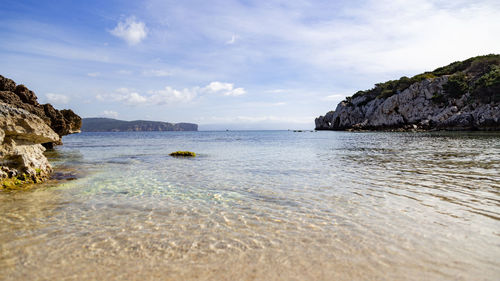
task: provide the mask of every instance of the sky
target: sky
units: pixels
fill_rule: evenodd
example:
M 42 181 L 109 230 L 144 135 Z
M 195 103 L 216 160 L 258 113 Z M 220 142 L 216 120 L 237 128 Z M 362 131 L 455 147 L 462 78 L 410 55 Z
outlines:
M 125 120 L 153 120 L 171 122 L 192 122 L 200 125 L 200 130 L 241 129 L 314 129 L 314 118 L 334 109 L 339 102 L 358 91 L 372 88 L 375 83 L 413 75 L 474 56 L 500 52 L 500 0 L 452 1 L 423 0 L 417 1 L 384 0 L 318 1 L 295 0 L 185 1 L 155 0 L 131 1 L 44 1 L 2 0 L 0 11 L 0 74 L 32 89 L 42 103 L 51 102 L 57 109 L 70 108 L 83 117 L 107 117 Z

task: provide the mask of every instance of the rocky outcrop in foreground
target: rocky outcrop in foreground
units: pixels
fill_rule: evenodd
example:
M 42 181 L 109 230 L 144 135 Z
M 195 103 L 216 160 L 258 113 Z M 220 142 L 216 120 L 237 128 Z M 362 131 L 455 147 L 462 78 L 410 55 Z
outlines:
M 57 110 L 50 104 L 39 104 L 35 93 L 22 84 L 18 85 L 12 80 L 4 77 L 0 75 L 0 101 L 9 105 L 15 108 L 23 109 L 39 117 L 57 133 L 61 137 L 70 134 L 80 132 L 81 122 L 81 118 L 70 109 L 62 110 Z M 51 146 L 51 144 L 61 144 L 60 139 L 55 142 L 48 143 L 47 146 Z
M 198 131 L 198 125 L 190 123 L 177 123 L 175 124 L 166 122 L 152 121 L 136 120 L 138 121 L 127 121 L 119 120 L 108 118 L 83 118 L 81 130 L 84 132 L 121 132 L 144 131 Z
M 60 138 L 42 119 L 22 109 L 14 108 L 4 103 L 0 103 L 0 152 L 1 162 L 0 179 L 3 185 L 9 186 L 28 181 L 38 182 L 48 176 L 52 170 L 51 167 L 43 153 L 46 149 L 40 144 L 50 142 L 57 142 Z M 9 181 L 6 179 L 14 179 Z
M 36 95 L 23 85 L 17 85 L 11 80 L 0 76 L 0 188 L 13 187 L 23 183 L 39 182 L 48 177 L 52 170 L 51 166 L 43 153 L 47 147 L 61 143 L 61 136 L 72 133 L 78 132 L 81 124 L 81 118 L 70 110 L 56 110 L 49 104 L 38 104 Z
M 418 75 L 411 78 L 403 77 L 401 79 L 378 84 L 371 90 L 359 92 L 338 104 L 335 110 L 315 119 L 316 130 L 465 130 L 500 130 L 500 55 L 489 55 L 474 58 L 461 62 L 457 62 L 430 72 Z

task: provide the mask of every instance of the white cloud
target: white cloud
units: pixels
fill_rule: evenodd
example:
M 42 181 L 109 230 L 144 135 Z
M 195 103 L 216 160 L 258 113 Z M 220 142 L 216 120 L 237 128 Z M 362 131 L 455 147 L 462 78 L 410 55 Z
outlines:
M 327 101 L 340 101 L 344 99 L 346 97 L 352 95 L 350 94 L 343 95 L 341 94 L 332 94 L 334 95 L 329 95 L 323 98 L 322 99 L 322 100 Z
M 117 71 L 118 74 L 123 75 L 128 75 L 132 74 L 132 71 L 128 70 L 121 70 Z
M 226 83 L 215 81 L 213 82 L 212 82 L 204 88 L 205 91 L 209 93 L 213 93 L 220 94 L 227 96 L 238 96 L 246 94 L 246 91 L 242 88 L 234 88 L 234 84 L 230 83 Z
M 146 76 L 158 77 L 162 77 L 171 76 L 172 74 L 171 72 L 166 70 L 157 69 L 155 70 L 147 70 L 143 71 L 143 75 Z
M 142 104 L 147 102 L 148 100 L 147 98 L 135 92 L 134 92 L 125 96 L 124 99 L 127 103 L 132 104 Z
M 151 95 L 148 98 L 151 103 L 157 105 L 167 104 L 192 101 L 197 95 L 197 88 L 191 89 L 186 88 L 182 90 L 177 90 L 167 86 L 163 90 L 150 91 Z
M 104 110 L 102 114 L 101 114 L 103 117 L 116 118 L 118 117 L 118 112 L 109 110 Z
M 46 96 L 47 100 L 49 103 L 60 104 L 67 104 L 69 101 L 69 97 L 66 96 L 61 94 L 47 93 Z
M 95 96 L 100 101 L 112 101 L 121 102 L 130 105 L 164 105 L 191 102 L 199 96 L 206 95 L 239 96 L 244 94 L 247 92 L 242 88 L 234 88 L 234 84 L 230 83 L 224 83 L 215 81 L 202 88 L 201 87 L 185 88 L 181 90 L 175 89 L 169 86 L 165 87 L 164 89 L 147 91 L 147 94 L 141 94 L 133 89 L 123 88 L 116 89 L 114 93 L 110 94 L 99 94 Z
M 500 21 L 493 19 L 498 17 L 500 5 L 493 6 L 484 1 L 456 2 L 448 2 L 429 0 L 416 1 L 388 0 L 373 0 L 367 2 L 362 9 L 347 9 L 342 12 L 347 20 L 338 19 L 320 22 L 313 25 L 304 25 L 299 22 L 293 22 L 294 28 L 293 38 L 290 33 L 282 33 L 282 39 L 293 47 L 285 51 L 286 56 L 292 56 L 320 68 L 347 67 L 362 72 L 380 73 L 397 71 L 412 72 L 419 72 L 477 55 L 500 51 L 500 37 L 490 35 L 500 33 Z
M 125 95 L 125 94 L 129 94 L 129 93 L 134 90 L 132 90 L 125 87 L 120 88 L 116 89 L 116 91 L 117 93 Z
M 500 45 L 500 38 L 488 35 L 500 32 L 500 22 L 491 20 L 498 12 L 483 3 L 460 3 L 456 6 L 439 1 L 426 0 L 420 1 L 378 1 L 369 1 L 363 9 L 351 10 L 346 10 L 345 14 L 354 20 L 343 21 L 339 20 L 322 23 L 316 26 L 305 27 L 299 28 L 298 37 L 306 41 L 311 55 L 298 57 L 307 58 L 308 62 L 320 67 L 330 67 L 334 66 L 351 67 L 363 72 L 413 71 L 418 72 L 446 64 L 452 61 L 495 51 L 490 46 Z
M 232 90 L 233 86 L 234 85 L 229 83 L 225 83 L 214 81 L 216 82 L 211 82 L 210 84 L 205 87 L 207 91 L 213 92 L 215 92 L 213 93 L 225 90 L 223 91 L 228 91 Z
M 347 70 L 354 75 L 360 73 L 382 73 L 405 72 L 409 75 L 473 56 L 483 54 L 500 52 L 500 36 L 490 36 L 494 34 L 500 34 L 500 22 L 498 18 L 500 11 L 500 2 L 488 0 L 465 1 L 423 0 L 416 1 L 404 0 L 367 0 L 363 1 L 288 1 L 286 5 L 280 5 L 273 1 L 254 2 L 251 6 L 233 2 L 225 9 L 214 9 L 212 14 L 206 12 L 208 4 L 192 8 L 193 22 L 186 22 L 186 30 L 179 31 L 176 36 L 184 38 L 186 31 L 193 31 L 194 36 L 206 36 L 216 42 L 223 40 L 227 44 L 238 43 L 238 48 L 221 48 L 212 52 L 207 56 L 205 52 L 190 54 L 197 62 L 201 61 L 205 65 L 214 65 L 217 71 L 235 72 L 237 64 L 251 61 L 261 67 L 274 68 L 269 64 L 278 61 L 302 73 Z M 238 36 L 252 39 L 239 43 Z M 160 4 L 161 0 L 153 1 L 160 7 L 169 6 Z M 159 10 L 157 16 L 163 16 L 164 10 Z
M 96 95 L 96 99 L 103 102 L 112 101 L 117 102 L 121 102 L 130 105 L 138 105 L 145 104 L 148 102 L 148 98 L 131 89 L 125 88 L 119 88 L 115 90 L 115 93 L 109 94 L 100 94 Z
M 148 31 L 147 27 L 146 27 L 145 23 L 136 20 L 135 16 L 131 16 L 124 21 L 120 21 L 114 29 L 110 31 L 111 34 L 124 40 L 130 45 L 135 45 L 139 43 L 147 37 Z
M 100 73 L 98 72 L 94 72 L 90 73 L 87 73 L 87 76 L 92 77 L 96 77 L 100 75 Z
M 274 89 L 272 90 L 268 90 L 264 92 L 266 93 L 270 93 L 274 94 L 283 93 L 287 91 L 284 89 Z
M 224 95 L 229 96 L 238 96 L 246 94 L 246 91 L 242 88 L 235 88 L 234 90 L 224 93 Z
M 113 94 L 109 96 L 111 99 L 131 105 L 137 105 L 144 104 L 148 102 L 148 99 L 144 96 L 140 95 L 137 91 L 131 90 L 127 88 L 120 88 L 116 90 L 116 94 Z

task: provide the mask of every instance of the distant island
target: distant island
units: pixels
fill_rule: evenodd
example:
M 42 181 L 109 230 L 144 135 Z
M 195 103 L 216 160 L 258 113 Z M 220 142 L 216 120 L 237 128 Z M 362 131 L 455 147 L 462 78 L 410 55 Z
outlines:
M 126 121 L 109 118 L 83 118 L 82 121 L 81 132 L 120 132 L 143 131 L 198 131 L 198 125 L 190 123 L 177 123 L 175 124 L 166 122 L 152 121 L 139 120 L 131 121 Z
M 376 84 L 372 89 L 358 92 L 338 104 L 335 110 L 315 119 L 316 130 L 467 130 L 500 130 L 500 55 L 493 54 L 484 56 L 473 57 L 464 61 L 458 61 L 430 72 L 426 72 L 412 77 L 402 77 L 398 80 L 394 80 Z

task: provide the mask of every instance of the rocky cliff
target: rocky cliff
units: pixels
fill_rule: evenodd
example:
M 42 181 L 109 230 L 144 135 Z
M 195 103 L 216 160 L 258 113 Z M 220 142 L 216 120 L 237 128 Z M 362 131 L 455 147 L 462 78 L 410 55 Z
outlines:
M 120 132 L 143 131 L 197 131 L 199 125 L 190 123 L 179 123 L 175 124 L 166 122 L 150 121 L 139 120 L 133 121 L 127 121 L 119 120 L 108 118 L 83 118 L 81 130 L 85 132 Z
M 29 182 L 38 182 L 48 177 L 52 169 L 43 153 L 46 147 L 61 143 L 61 136 L 80 131 L 81 118 L 70 110 L 56 110 L 49 104 L 38 104 L 36 94 L 23 85 L 17 85 L 11 80 L 0 76 L 0 188 L 10 187 Z
M 35 93 L 22 84 L 18 85 L 12 80 L 4 77 L 0 75 L 0 101 L 9 105 L 15 108 L 23 109 L 39 117 L 51 127 L 60 137 L 69 134 L 80 132 L 81 122 L 81 118 L 70 109 L 64 110 L 57 110 L 50 104 L 39 104 Z M 47 146 L 51 146 L 51 143 L 60 144 L 60 139 L 55 142 L 48 143 Z
M 339 103 L 334 111 L 330 111 L 325 115 L 315 119 L 316 130 L 474 130 L 500 130 L 500 55 L 487 55 L 453 63 L 447 66 L 409 78 L 403 77 L 399 79 L 378 84 L 371 90 L 361 91 Z

